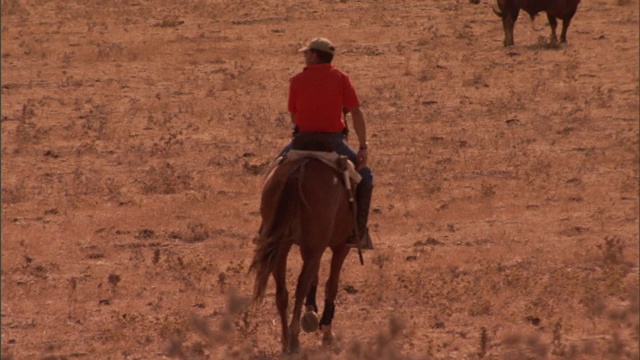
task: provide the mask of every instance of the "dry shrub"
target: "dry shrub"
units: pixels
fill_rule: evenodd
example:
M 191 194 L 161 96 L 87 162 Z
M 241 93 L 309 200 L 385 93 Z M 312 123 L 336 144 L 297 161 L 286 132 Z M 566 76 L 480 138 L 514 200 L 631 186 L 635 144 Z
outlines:
M 562 338 L 563 336 L 562 332 L 563 328 L 562 317 L 554 324 L 553 333 L 552 350 L 552 354 L 560 356 L 564 356 L 566 353 L 566 346 L 563 342 Z
M 584 293 L 582 297 L 579 301 L 579 304 L 583 305 L 587 312 L 588 317 L 593 321 L 597 318 L 603 313 L 606 308 L 604 301 L 601 295 L 600 289 L 595 285 L 589 283 L 585 288 Z
M 15 146 L 17 150 L 16 153 L 22 150 L 27 150 L 32 149 L 33 145 L 41 143 L 48 134 L 48 130 L 45 129 L 36 125 L 33 119 L 37 116 L 36 109 L 36 105 L 35 100 L 29 99 L 23 106 L 21 112 L 17 118 L 18 123 L 15 132 L 15 136 L 13 140 Z
M 147 194 L 174 194 L 186 190 L 192 190 L 193 176 L 183 171 L 179 171 L 175 166 L 168 162 L 158 167 L 153 166 L 146 171 L 145 177 L 142 181 L 142 193 Z
M 86 115 L 81 115 L 80 118 L 83 121 L 81 125 L 82 130 L 86 134 L 92 135 L 101 140 L 107 140 L 111 139 L 109 131 L 109 124 L 111 112 L 105 105 L 93 105 L 92 107 Z
M 624 262 L 624 256 L 623 254 L 624 244 L 621 238 L 617 236 L 607 236 L 604 240 L 604 244 L 597 245 L 602 252 L 604 264 L 613 265 L 620 264 Z
M 72 194 L 68 194 L 75 196 L 82 195 L 99 195 L 104 193 L 105 185 L 99 172 L 92 168 L 85 168 L 77 167 L 71 175 Z
M 492 305 L 490 300 L 486 299 L 478 299 L 472 303 L 468 311 L 468 314 L 473 317 L 490 315 L 492 312 Z
M 173 16 L 168 16 L 166 17 L 160 22 L 154 25 L 155 26 L 163 28 L 175 28 L 185 23 L 185 21 L 181 20 L 176 16 L 172 15 Z
M 215 328 L 209 318 L 194 314 L 179 317 L 186 319 L 171 331 L 165 331 L 164 336 L 168 343 L 165 355 L 181 359 L 245 359 L 254 357 L 255 344 L 247 340 L 255 337 L 259 324 L 252 321 L 257 315 L 250 310 L 250 298 L 238 294 L 235 290 L 231 292 L 227 299 L 226 311 L 222 313 L 213 313 L 222 317 Z
M 177 132 L 170 132 L 170 133 L 162 135 L 158 141 L 154 142 L 151 148 L 151 153 L 154 157 L 157 156 L 169 157 L 170 156 L 179 156 L 184 148 L 184 142 Z M 159 128 L 166 127 L 168 123 L 173 119 L 175 115 L 170 115 L 167 113 L 163 113 L 163 117 L 165 118 L 164 124 L 156 124 Z M 152 117 L 150 114 L 150 120 Z
M 1 198 L 3 204 L 17 204 L 29 200 L 29 192 L 27 188 L 26 183 L 21 181 L 14 184 L 9 184 L 3 183 L 2 190 L 2 200 Z
M 486 354 L 489 347 L 489 338 L 486 327 L 482 326 L 484 327 L 481 327 L 480 340 L 480 348 L 478 352 L 478 357 L 482 359 Z
M 21 5 L 19 0 L 3 0 L 1 4 L 1 12 L 2 16 L 12 16 L 16 15 L 23 16 L 29 16 L 30 12 L 25 8 Z
M 400 345 L 399 344 L 402 333 L 406 326 L 405 321 L 397 317 L 393 317 L 389 319 L 388 328 L 379 333 L 372 342 L 364 344 L 358 341 L 353 341 L 348 345 L 347 358 L 352 359 L 367 359 L 365 360 L 382 359 L 397 360 L 406 358 L 402 354 Z
M 482 197 L 487 198 L 488 198 L 492 197 L 496 195 L 496 185 L 488 183 L 482 183 L 481 186 L 481 191 Z
M 507 350 L 505 353 L 504 359 L 541 359 L 546 358 L 550 348 L 542 341 L 539 334 L 533 333 L 518 333 L 516 334 L 510 334 L 505 336 L 502 343 L 506 346 Z
M 96 60 L 109 62 L 110 61 L 120 61 L 123 57 L 124 53 L 124 46 L 120 44 L 116 43 L 97 43 L 96 46 Z
M 463 86 L 468 87 L 473 87 L 477 89 L 489 87 L 489 84 L 482 73 L 474 73 L 472 77 L 463 81 Z
M 456 39 L 463 40 L 467 40 L 467 42 L 471 42 L 476 40 L 476 36 L 474 32 L 472 26 L 467 23 L 463 23 L 463 25 L 458 28 L 457 27 L 454 31 L 454 35 Z
M 169 233 L 169 238 L 178 239 L 184 241 L 188 243 L 192 243 L 201 242 L 209 239 L 210 235 L 210 231 L 206 225 L 201 223 L 189 223 L 186 230 L 174 232 Z

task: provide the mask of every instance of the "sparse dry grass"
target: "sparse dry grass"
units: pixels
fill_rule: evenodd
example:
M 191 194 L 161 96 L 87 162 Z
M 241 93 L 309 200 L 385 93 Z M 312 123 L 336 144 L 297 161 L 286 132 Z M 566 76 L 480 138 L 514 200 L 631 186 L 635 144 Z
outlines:
M 370 126 L 371 164 L 377 177 L 371 224 L 376 250 L 365 254 L 364 268 L 351 256 L 344 267 L 334 326 L 339 341 L 331 348 L 320 347 L 316 335 L 303 335 L 303 352 L 291 359 L 638 359 L 638 10 L 630 0 L 603 3 L 604 12 L 582 3 L 571 27 L 568 45 L 549 46 L 547 27 L 517 26 L 518 47 L 503 49 L 501 23 L 484 4 L 397 1 L 245 2 L 192 0 L 173 2 L 124 1 L 107 5 L 70 1 L 41 4 L 31 0 L 2 0 L 2 359 L 90 357 L 94 358 L 279 359 L 279 328 L 271 284 L 264 305 L 250 308 L 246 299 L 253 285 L 246 271 L 258 222 L 259 193 L 263 173 L 287 139 L 290 127 L 286 106 L 287 79 L 303 67 L 296 49 L 320 32 L 338 44 L 337 66 L 349 72 L 359 92 Z M 293 289 L 300 261 L 294 250 L 289 263 L 289 289 Z

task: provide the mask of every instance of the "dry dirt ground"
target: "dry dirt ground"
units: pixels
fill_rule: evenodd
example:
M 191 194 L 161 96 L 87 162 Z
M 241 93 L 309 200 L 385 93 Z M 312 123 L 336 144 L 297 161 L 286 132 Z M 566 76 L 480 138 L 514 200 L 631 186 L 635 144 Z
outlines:
M 344 267 L 333 327 L 339 338 L 335 346 L 323 348 L 316 333 L 301 336 L 302 359 L 638 359 L 638 257 L 639 3 L 635 0 L 583 0 L 570 28 L 567 45 L 551 46 L 544 13 L 533 22 L 523 14 L 516 25 L 515 47 L 504 48 L 502 26 L 486 1 L 476 5 L 460 0 L 409 1 L 391 0 L 293 1 L 167 0 L 74 1 L 2 0 L 2 359 L 268 359 L 281 357 L 273 282 L 262 305 L 246 306 L 254 281 L 247 272 L 253 249 L 252 238 L 259 224 L 259 196 L 265 168 L 288 139 L 290 127 L 286 104 L 289 78 L 304 67 L 297 49 L 315 36 L 329 37 L 339 48 L 334 64 L 351 75 L 369 124 L 371 163 L 376 179 L 371 225 L 376 250 L 365 253 L 365 266 L 351 253 Z M 290 289 L 300 264 L 295 250 L 290 259 Z

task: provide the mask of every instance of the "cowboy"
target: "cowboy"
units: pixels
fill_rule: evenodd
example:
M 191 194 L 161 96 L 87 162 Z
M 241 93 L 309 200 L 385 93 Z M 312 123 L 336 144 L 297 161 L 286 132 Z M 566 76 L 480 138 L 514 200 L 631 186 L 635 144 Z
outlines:
M 291 78 L 288 102 L 288 107 L 294 127 L 294 136 L 300 133 L 325 133 L 334 151 L 341 155 L 345 155 L 353 162 L 362 178 L 356 188 L 357 213 L 356 218 L 362 249 L 373 249 L 367 226 L 373 186 L 373 174 L 367 165 L 368 149 L 365 118 L 362 111 L 359 107 L 360 103 L 349 77 L 331 64 L 335 53 L 335 47 L 327 38 L 315 38 L 305 47 L 298 51 L 303 53 L 306 65 L 302 71 Z M 353 126 L 359 143 L 359 147 L 357 152 L 347 144 L 345 136 L 347 128 L 344 115 L 349 112 L 352 116 Z M 352 235 L 348 241 L 349 246 L 357 247 L 356 239 Z M 282 150 L 281 156 L 291 149 L 291 143 Z

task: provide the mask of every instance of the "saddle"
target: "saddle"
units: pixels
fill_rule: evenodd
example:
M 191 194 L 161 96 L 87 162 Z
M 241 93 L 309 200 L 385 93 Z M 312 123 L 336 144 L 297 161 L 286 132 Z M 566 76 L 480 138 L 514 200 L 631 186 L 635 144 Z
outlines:
M 265 179 L 265 186 L 269 185 L 274 195 L 271 197 L 279 198 L 285 185 L 287 176 L 301 167 L 304 170 L 305 163 L 310 159 L 316 159 L 324 163 L 335 171 L 342 184 L 347 190 L 350 207 L 353 212 L 354 224 L 354 234 L 358 234 L 358 223 L 354 223 L 359 217 L 355 201 L 355 190 L 357 185 L 362 179 L 355 167 L 354 163 L 349 160 L 347 156 L 341 155 L 335 152 L 326 134 L 318 133 L 299 133 L 292 141 L 291 150 L 276 159 L 271 166 Z M 365 233 L 369 243 L 363 247 L 369 249 L 373 248 L 367 230 Z M 361 246 L 359 242 L 355 242 L 359 252 L 360 262 L 363 263 L 361 251 Z M 278 174 L 276 171 L 283 170 Z
M 355 166 L 347 157 L 334 152 L 330 142 L 324 134 L 320 133 L 299 133 L 292 141 L 292 150 L 276 159 L 267 173 L 267 179 L 271 174 L 280 164 L 305 158 L 313 158 L 321 161 L 341 174 L 347 173 L 349 178 L 356 185 L 361 181 L 361 177 L 355 168 Z

